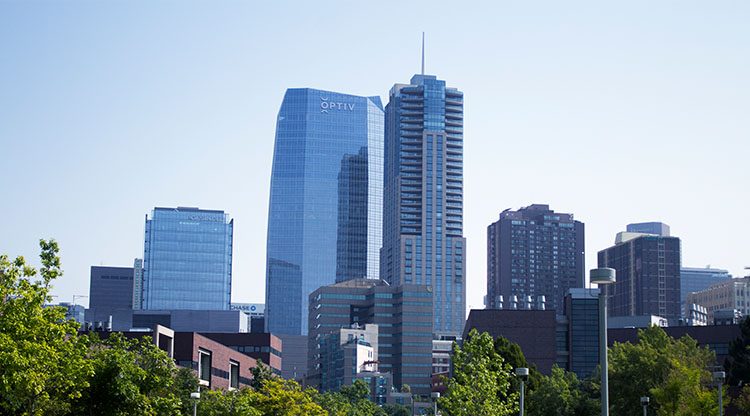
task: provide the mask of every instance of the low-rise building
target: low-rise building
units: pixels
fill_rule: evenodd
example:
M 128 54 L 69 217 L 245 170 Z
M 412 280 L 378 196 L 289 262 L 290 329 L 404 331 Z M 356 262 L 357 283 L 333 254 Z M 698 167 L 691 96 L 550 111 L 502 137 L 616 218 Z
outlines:
M 689 304 L 697 304 L 706 308 L 708 313 L 708 321 L 713 323 L 715 310 L 737 309 L 745 316 L 750 314 L 750 277 L 734 278 L 717 283 L 704 290 L 688 294 L 686 302 Z

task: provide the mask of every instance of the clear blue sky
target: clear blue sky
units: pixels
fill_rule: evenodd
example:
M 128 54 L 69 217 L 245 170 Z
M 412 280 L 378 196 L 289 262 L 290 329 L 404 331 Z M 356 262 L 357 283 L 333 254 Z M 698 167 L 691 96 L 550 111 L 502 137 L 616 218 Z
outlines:
M 263 301 L 268 193 L 276 114 L 286 87 L 311 87 L 364 95 L 380 95 L 385 102 L 391 84 L 407 81 L 419 70 L 421 31 L 427 32 L 426 70 L 465 92 L 465 233 L 468 239 L 468 304 L 480 308 L 485 290 L 486 227 L 504 209 L 545 202 L 558 211 L 572 212 L 586 224 L 587 268 L 595 267 L 596 251 L 609 246 L 628 222 L 660 220 L 672 225 L 673 234 L 683 238 L 683 265 L 724 267 L 739 275 L 750 262 L 748 209 L 750 205 L 750 1 L 694 1 L 554 2 L 317 2 L 49 1 L 0 1 L 0 253 L 36 257 L 38 238 L 55 237 L 61 244 L 65 275 L 54 287 L 61 302 L 87 292 L 90 265 L 129 265 L 142 254 L 144 217 L 155 206 L 195 206 L 228 211 L 235 220 L 234 301 Z

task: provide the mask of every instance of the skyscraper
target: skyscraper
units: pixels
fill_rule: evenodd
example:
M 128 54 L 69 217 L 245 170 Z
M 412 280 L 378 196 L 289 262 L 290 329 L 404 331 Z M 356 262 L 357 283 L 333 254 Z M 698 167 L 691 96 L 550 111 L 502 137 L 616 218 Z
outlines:
M 530 296 L 536 306 L 539 296 L 546 297 L 546 307 L 563 314 L 563 299 L 570 288 L 584 288 L 584 224 L 574 219 L 572 214 L 557 213 L 549 209 L 549 205 L 534 204 L 516 211 L 506 210 L 501 213 L 498 220 L 487 227 L 487 291 L 486 304 L 487 308 L 510 308 L 513 295 L 523 305 L 527 304 L 526 299 Z
M 386 106 L 383 241 L 381 256 L 381 277 L 392 285 L 411 283 L 432 286 L 434 296 L 434 333 L 455 336 L 462 333 L 465 317 L 465 257 L 466 241 L 463 234 L 463 93 L 455 88 L 446 88 L 446 82 L 430 75 L 414 75 L 408 85 L 395 84 L 390 92 L 389 102 Z
M 307 335 L 308 295 L 319 287 L 354 278 L 378 278 L 379 272 L 378 251 L 381 245 L 382 215 L 383 111 L 379 97 L 363 97 L 305 88 L 287 90 L 278 115 L 271 182 L 267 247 L 266 288 L 266 326 L 269 331 L 281 335 Z
M 203 310 L 228 310 L 231 296 L 233 221 L 222 211 L 183 207 L 173 208 L 162 208 L 158 207 L 153 210 L 151 220 L 146 215 L 142 286 L 143 296 L 141 304 L 143 310 L 169 310 L 180 309 Z
M 679 238 L 668 236 L 635 232 L 622 232 L 617 235 L 614 246 L 598 252 L 598 267 L 607 267 L 616 269 L 617 278 L 616 283 L 605 286 L 605 293 L 608 297 L 608 310 L 610 316 L 627 316 L 656 315 L 675 321 L 681 317 L 680 292 L 681 243 Z

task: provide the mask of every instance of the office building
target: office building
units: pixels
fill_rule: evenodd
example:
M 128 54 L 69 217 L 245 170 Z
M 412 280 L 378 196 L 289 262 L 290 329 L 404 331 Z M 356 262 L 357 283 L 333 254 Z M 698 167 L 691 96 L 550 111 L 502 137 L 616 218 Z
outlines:
M 310 295 L 310 304 L 308 344 L 308 369 L 307 379 L 310 385 L 321 385 L 322 379 L 319 358 L 320 341 L 323 336 L 355 324 L 361 325 L 374 324 L 378 325 L 378 340 L 377 344 L 378 370 L 383 373 L 391 372 L 394 386 L 398 389 L 408 383 L 413 394 L 429 395 L 431 391 L 433 299 L 430 286 L 408 284 L 400 286 L 391 286 L 379 279 L 354 279 L 319 288 Z
M 112 319 L 112 325 L 118 328 L 129 329 L 125 328 L 128 316 L 133 308 L 133 297 L 134 267 L 91 266 L 90 273 L 89 307 L 86 311 L 85 320 L 94 324 L 98 322 L 107 323 Z
M 131 311 L 131 322 L 124 321 L 126 327 L 113 326 L 113 331 L 128 330 L 132 328 L 150 328 L 157 324 L 167 327 L 179 332 L 203 332 L 238 333 L 249 332 L 247 316 L 243 312 L 236 310 L 197 310 L 175 309 L 173 310 L 151 310 Z
M 162 208 L 158 207 L 153 210 L 150 220 L 146 215 L 144 249 L 141 310 L 228 310 L 231 296 L 233 228 L 233 221 L 222 211 L 183 207 L 173 208 Z
M 599 289 L 591 289 L 578 288 L 570 289 L 564 300 L 564 309 L 567 322 L 567 338 L 568 344 L 566 349 L 568 358 L 566 369 L 573 372 L 581 379 L 591 376 L 599 364 L 599 338 L 600 334 L 599 325 Z
M 681 318 L 680 288 L 681 246 L 680 239 L 676 237 L 636 232 L 622 232 L 617 235 L 614 246 L 598 252 L 598 266 L 616 269 L 616 283 L 606 286 L 604 290 L 608 297 L 608 315 L 613 316 L 657 315 L 675 322 Z
M 414 75 L 409 84 L 396 84 L 391 88 L 385 116 L 385 148 L 383 246 L 381 253 L 381 277 L 391 285 L 412 284 L 431 286 L 433 293 L 434 320 L 433 331 L 437 334 L 458 336 L 463 329 L 466 309 L 466 240 L 463 236 L 463 92 L 446 86 L 446 82 L 430 75 Z
M 338 391 L 344 386 L 351 385 L 359 373 L 377 371 L 378 353 L 378 327 L 374 324 L 367 324 L 362 327 L 354 323 L 350 328 L 339 328 L 327 333 L 323 333 L 318 337 L 316 352 L 317 370 L 320 377 L 315 380 L 319 382 L 314 387 L 320 392 L 333 391 Z
M 506 210 L 500 213 L 499 220 L 489 226 L 487 230 L 487 289 L 486 304 L 487 308 L 508 308 L 513 299 L 537 299 L 543 295 L 546 300 L 546 308 L 554 310 L 561 315 L 563 311 L 563 299 L 570 288 L 584 288 L 584 276 L 585 272 L 584 223 L 574 220 L 573 214 L 557 213 L 549 209 L 548 205 L 534 204 L 516 211 Z
M 750 315 L 750 276 L 742 278 L 734 278 L 716 283 L 705 289 L 697 292 L 692 292 L 687 295 L 686 302 L 689 304 L 696 304 L 707 308 L 708 322 L 713 322 L 715 318 L 715 312 L 722 310 L 737 310 L 745 316 Z
M 686 302 L 688 294 L 692 292 L 698 292 L 708 288 L 714 284 L 731 279 L 732 277 L 727 270 L 712 268 L 708 267 L 704 268 L 681 267 L 680 272 L 681 294 L 681 301 L 683 316 L 687 311 L 687 306 Z
M 382 240 L 383 109 L 379 97 L 364 97 L 305 88 L 287 90 L 278 114 L 271 180 L 267 248 L 266 281 L 266 330 L 280 336 L 286 345 L 288 337 L 299 336 L 305 338 L 308 332 L 308 295 L 319 287 L 354 278 L 379 277 L 378 253 Z

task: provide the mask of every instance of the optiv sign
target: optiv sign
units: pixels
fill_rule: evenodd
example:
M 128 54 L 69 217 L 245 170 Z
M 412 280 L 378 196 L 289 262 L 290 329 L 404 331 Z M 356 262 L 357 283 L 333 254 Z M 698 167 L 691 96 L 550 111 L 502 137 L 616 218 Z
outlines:
M 342 110 L 353 111 L 355 105 L 352 103 L 335 102 L 331 101 L 326 97 L 320 97 L 320 105 L 321 113 L 329 113 L 329 110 Z

